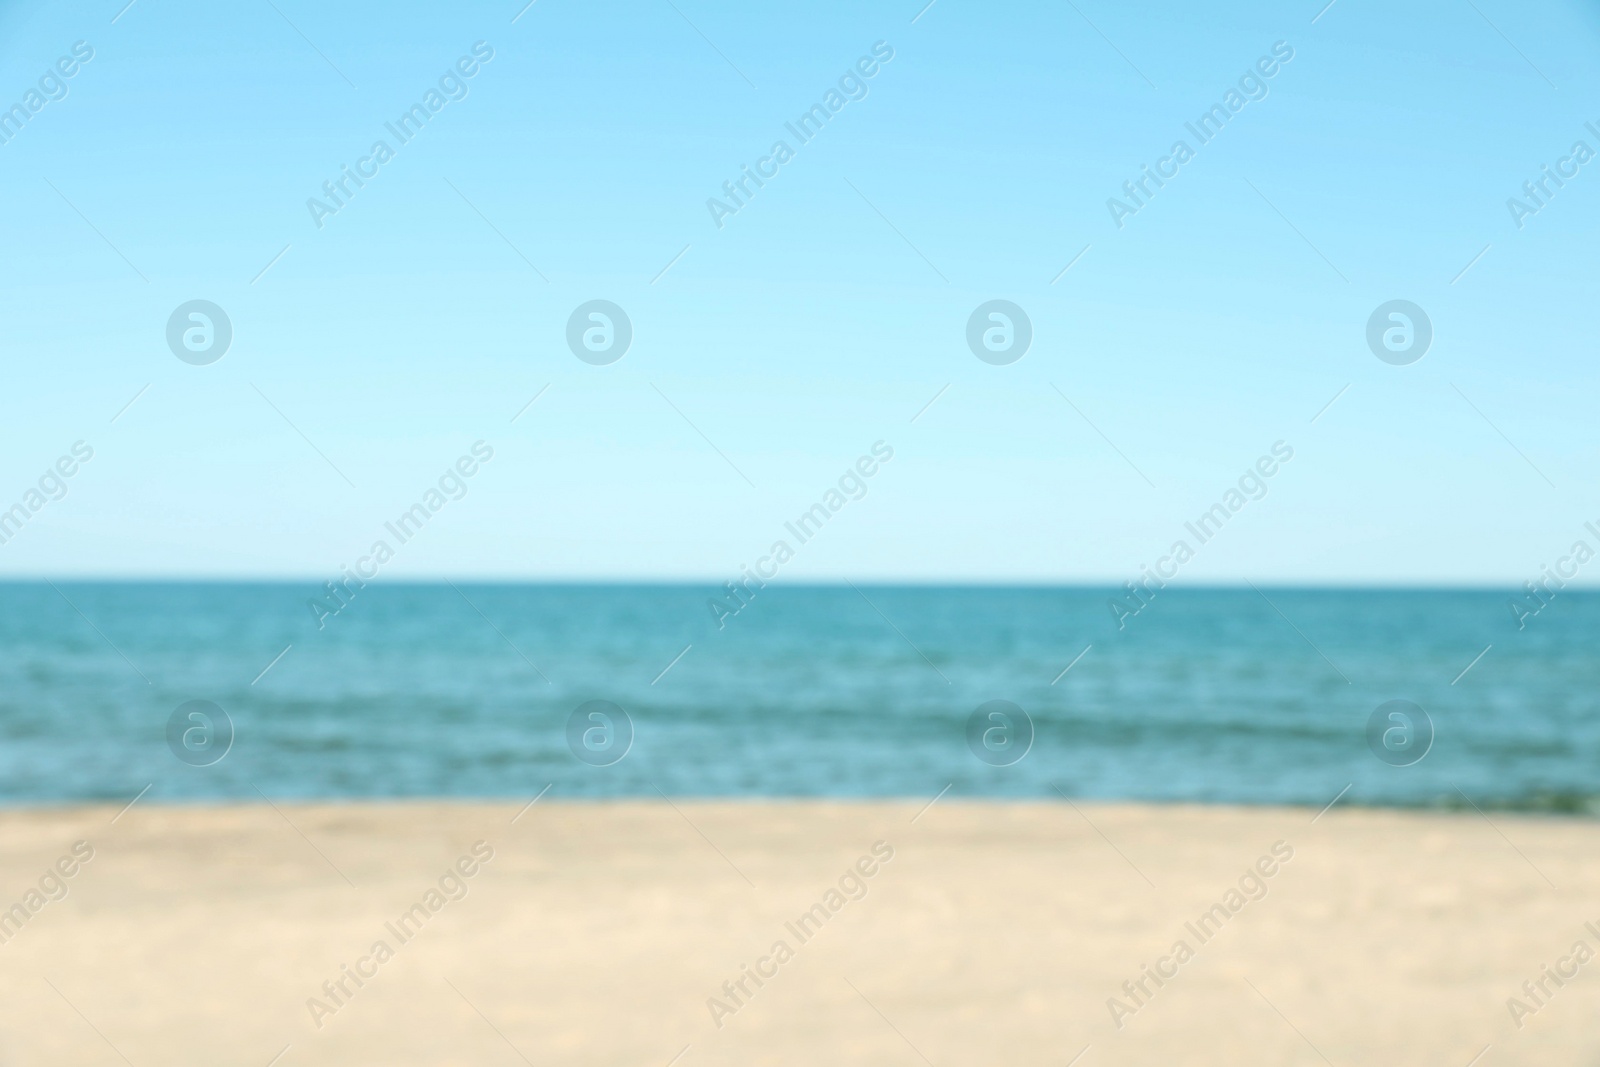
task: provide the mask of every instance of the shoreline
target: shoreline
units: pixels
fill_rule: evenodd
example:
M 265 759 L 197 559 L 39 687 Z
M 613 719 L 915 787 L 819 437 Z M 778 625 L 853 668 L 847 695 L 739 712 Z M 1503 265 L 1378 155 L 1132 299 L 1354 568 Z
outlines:
M 523 797 L 494 795 L 361 796 L 278 797 L 265 801 L 258 798 L 172 797 L 157 800 L 139 799 L 135 806 L 186 811 L 283 807 L 357 809 L 396 807 L 491 808 L 529 804 Z M 930 803 L 929 797 L 893 796 L 737 795 L 673 794 L 666 800 L 659 794 L 573 795 L 553 799 L 546 793 L 537 802 L 539 806 L 603 807 L 608 806 L 678 804 L 739 807 L 838 806 L 895 808 L 909 806 L 915 809 Z M 937 804 L 1053 809 L 1079 807 L 1145 809 L 1165 811 L 1270 812 L 1305 812 L 1313 815 L 1325 809 L 1313 804 L 1178 800 L 1043 796 L 964 795 L 952 798 L 946 793 Z M 1429 816 L 1471 815 L 1481 820 L 1485 813 L 1504 817 L 1600 824 L 1600 796 L 1598 792 L 1589 806 L 1498 806 L 1491 800 L 1459 801 L 1453 805 L 1409 806 L 1355 801 L 1346 796 L 1326 808 L 1328 815 L 1338 811 Z M 107 810 L 114 814 L 131 805 L 124 801 L 90 799 L 63 801 L 16 802 L 0 801 L 0 819 L 9 814 L 69 813 Z

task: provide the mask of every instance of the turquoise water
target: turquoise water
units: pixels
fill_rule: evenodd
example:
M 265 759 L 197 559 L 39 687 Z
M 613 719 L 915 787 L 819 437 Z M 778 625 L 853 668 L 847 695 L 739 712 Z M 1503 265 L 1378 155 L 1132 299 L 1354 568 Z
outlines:
M 769 587 L 718 628 L 706 600 L 719 591 L 696 586 L 408 585 L 373 582 L 318 629 L 308 584 L 10 583 L 0 587 L 0 802 L 127 801 L 148 785 L 152 800 L 441 796 L 530 798 L 549 784 L 551 797 L 670 796 L 912 797 L 965 796 L 1325 804 L 1349 784 L 1343 804 L 1465 807 L 1588 810 L 1600 793 L 1600 596 L 1566 591 L 1519 631 L 1503 593 L 1470 591 L 1167 590 L 1119 630 L 1103 590 L 1077 588 Z M 1431 717 L 1436 737 L 1420 763 L 1392 767 L 1368 748 L 1367 719 L 1389 699 L 1413 700 Z M 967 721 L 980 703 L 1013 701 L 1034 723 L 1032 748 L 1008 767 L 981 762 L 967 746 Z M 191 700 L 213 701 L 234 724 L 231 749 L 207 767 L 181 762 L 167 742 L 168 718 Z M 578 760 L 568 743 L 568 717 L 594 699 L 624 708 L 635 735 L 625 756 L 603 767 Z

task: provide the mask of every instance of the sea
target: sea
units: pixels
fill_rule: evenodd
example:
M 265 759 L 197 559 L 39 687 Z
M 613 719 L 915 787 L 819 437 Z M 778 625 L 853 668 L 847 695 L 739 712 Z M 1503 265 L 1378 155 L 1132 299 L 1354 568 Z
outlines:
M 409 798 L 844 798 L 1093 800 L 1254 805 L 1354 805 L 1596 814 L 1600 802 L 1600 594 L 1564 590 L 1534 615 L 1513 613 L 1506 590 L 1233 588 L 1165 590 L 1142 603 L 1113 588 L 873 585 L 768 586 L 748 595 L 696 584 L 372 584 L 337 599 L 316 583 L 39 582 L 0 583 L 0 804 L 110 803 Z

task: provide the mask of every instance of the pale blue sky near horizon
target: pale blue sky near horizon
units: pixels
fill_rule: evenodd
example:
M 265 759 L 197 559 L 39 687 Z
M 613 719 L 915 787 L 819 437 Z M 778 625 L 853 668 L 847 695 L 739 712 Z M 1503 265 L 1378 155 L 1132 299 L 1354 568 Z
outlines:
M 0 150 L 7 390 L 0 392 L 0 510 L 11 507 L 79 439 L 96 455 L 0 549 L 0 576 L 335 578 L 481 438 L 496 454 L 384 569 L 385 578 L 716 579 L 735 577 L 881 439 L 895 455 L 782 571 L 785 580 L 1112 582 L 1135 578 L 1279 440 L 1295 455 L 1183 570 L 1180 582 L 1521 585 L 1599 524 L 1589 328 L 1600 160 L 1589 163 L 1519 229 L 1505 203 L 1600 124 L 1600 7 L 1568 1 L 1530 12 L 1499 0 L 1441 0 L 1394 10 L 1360 0 L 1202 9 L 1108 5 L 826 4 L 782 12 L 700 1 L 468 3 L 441 10 L 249 0 L 225 9 L 168 0 L 0 5 L 0 107 L 10 107 L 78 40 L 95 54 Z M 1436 336 L 1421 362 L 1392 367 L 1366 348 L 1366 320 L 1378 304 L 1400 297 L 1426 309 Z M 1024 307 L 1035 333 L 1026 357 L 1006 367 L 979 362 L 964 341 L 972 309 L 997 297 Z M 190 299 L 214 300 L 232 319 L 232 348 L 208 367 L 181 363 L 165 345 L 167 316 Z M 627 309 L 635 340 L 619 363 L 591 367 L 566 348 L 568 314 L 595 297 Z M 807 145 L 784 130 L 880 40 L 895 54 Z M 407 145 L 384 129 L 482 40 L 495 54 Z M 1295 53 L 1209 144 L 1185 130 L 1278 42 Z M 782 138 L 796 155 L 719 230 L 705 202 Z M 319 230 L 305 203 L 381 138 L 396 155 Z M 1197 154 L 1119 229 L 1105 203 L 1182 138 Z

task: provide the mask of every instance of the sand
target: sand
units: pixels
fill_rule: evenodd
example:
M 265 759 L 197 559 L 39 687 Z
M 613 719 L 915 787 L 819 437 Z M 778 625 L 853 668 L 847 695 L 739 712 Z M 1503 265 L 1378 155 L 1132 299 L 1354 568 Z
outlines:
M 113 1065 L 460 1065 L 1059 1064 L 1306 1064 L 1468 1065 L 1526 1064 L 1593 1063 L 1600 1057 L 1600 962 L 1560 964 L 1580 940 L 1599 950 L 1600 824 L 1579 820 L 1347 810 L 1251 809 L 1078 804 L 900 803 L 559 803 L 549 795 L 518 816 L 522 803 L 188 807 L 83 808 L 0 812 L 0 910 L 54 893 L 0 949 L 0 1063 Z M 1549 964 L 1577 975 L 1534 1001 L 1521 990 Z M 1506 1001 L 1516 995 L 1535 1010 L 1514 1021 Z M 1157 986 L 1142 965 L 1171 974 Z M 358 987 L 341 965 L 369 974 Z

